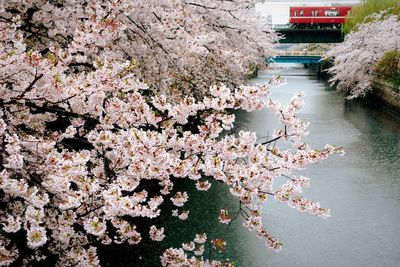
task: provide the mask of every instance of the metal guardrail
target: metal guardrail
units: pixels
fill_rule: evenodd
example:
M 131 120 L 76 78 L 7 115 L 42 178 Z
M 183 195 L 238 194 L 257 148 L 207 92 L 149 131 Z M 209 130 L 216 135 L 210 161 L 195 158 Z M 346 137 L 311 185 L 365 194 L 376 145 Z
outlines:
M 273 24 L 272 27 L 274 30 L 284 29 L 288 29 L 292 27 L 291 26 L 290 24 Z
M 277 57 L 278 56 L 293 56 L 291 57 L 300 56 L 304 56 L 317 57 L 321 57 L 325 54 L 322 52 L 304 51 L 278 51 Z

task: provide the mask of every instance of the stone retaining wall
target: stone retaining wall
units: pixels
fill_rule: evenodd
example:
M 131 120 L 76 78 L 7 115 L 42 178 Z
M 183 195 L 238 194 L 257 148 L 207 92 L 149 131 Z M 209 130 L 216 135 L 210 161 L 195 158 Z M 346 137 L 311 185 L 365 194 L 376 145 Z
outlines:
M 372 85 L 373 85 L 373 90 L 371 94 L 368 98 L 371 101 L 376 102 L 380 102 L 374 104 L 378 104 L 384 108 L 394 112 L 400 115 L 400 88 L 396 88 L 392 85 L 380 80 L 375 80 Z

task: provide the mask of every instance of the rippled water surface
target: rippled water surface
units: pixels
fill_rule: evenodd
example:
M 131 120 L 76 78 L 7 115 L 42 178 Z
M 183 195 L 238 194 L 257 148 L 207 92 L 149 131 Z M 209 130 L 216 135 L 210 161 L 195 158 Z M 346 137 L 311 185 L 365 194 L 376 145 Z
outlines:
M 200 224 L 201 229 L 209 232 L 210 239 L 225 236 L 228 241 L 227 251 L 219 256 L 221 260 L 227 257 L 236 261 L 238 266 L 252 267 L 279 266 L 400 266 L 400 118 L 362 102 L 347 102 L 325 82 L 318 79 L 312 72 L 302 68 L 274 70 L 274 74 L 284 75 L 288 81 L 285 86 L 271 89 L 274 98 L 286 103 L 297 92 L 301 91 L 305 93 L 305 106 L 301 112 L 301 117 L 310 122 L 310 133 L 306 141 L 315 148 L 324 146 L 328 143 L 344 146 L 346 153 L 345 157 L 333 156 L 322 163 L 308 167 L 303 173 L 311 178 L 311 187 L 304 191 L 304 195 L 320 202 L 322 206 L 331 208 L 331 217 L 326 220 L 305 215 L 272 200 L 266 203 L 263 211 L 264 223 L 271 234 L 279 237 L 283 244 L 283 250 L 278 253 L 266 248 L 261 240 L 243 228 L 239 219 L 227 230 L 225 226 L 218 224 L 217 216 L 219 209 L 226 208 L 232 211 L 237 209 L 238 203 L 221 185 L 213 184 L 211 191 L 199 194 L 190 194 L 189 205 L 191 210 L 188 222 L 168 223 L 166 229 L 176 233 L 167 237 L 165 245 L 178 247 L 183 242 L 191 241 L 197 230 L 194 224 Z M 258 136 L 266 136 L 277 124 L 270 111 L 264 110 L 259 112 L 236 114 L 239 123 L 257 132 Z M 266 83 L 272 73 L 264 72 L 253 83 Z M 194 184 L 186 185 L 185 190 L 194 190 Z M 210 255 L 207 247 L 205 257 Z M 150 261 L 142 264 L 151 266 Z M 158 261 L 158 255 L 153 262 Z
M 310 122 L 310 133 L 306 140 L 314 147 L 323 146 L 327 143 L 345 146 L 346 157 L 332 157 L 320 164 L 311 166 L 303 172 L 311 178 L 311 187 L 305 191 L 305 195 L 317 200 L 324 206 L 330 207 L 332 216 L 325 220 L 308 216 L 271 201 L 264 208 L 264 221 L 270 231 L 281 239 L 284 245 L 283 250 L 279 253 L 263 249 L 256 238 L 248 237 L 248 246 L 241 266 L 400 266 L 400 118 L 362 102 L 347 102 L 325 82 L 320 80 L 307 70 L 301 68 L 283 69 L 275 72 L 286 77 L 287 85 L 272 89 L 273 97 L 286 103 L 296 91 L 305 92 L 305 106 L 301 113 L 302 117 Z M 261 136 L 271 130 L 269 126 L 274 120 L 269 111 L 262 111 L 251 114 L 245 114 L 240 118 L 250 129 L 254 130 Z M 268 80 L 271 73 L 262 73 L 255 83 L 262 83 Z

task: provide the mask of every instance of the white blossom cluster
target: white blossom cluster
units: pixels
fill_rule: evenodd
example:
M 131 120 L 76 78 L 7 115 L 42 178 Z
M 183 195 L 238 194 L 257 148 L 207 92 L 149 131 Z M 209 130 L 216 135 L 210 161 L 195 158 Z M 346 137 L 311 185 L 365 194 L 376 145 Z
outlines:
M 176 94 L 184 90 L 186 94 L 193 94 L 194 88 L 198 94 L 207 92 L 209 85 L 220 82 L 230 85 L 239 85 L 244 81 L 249 65 L 255 63 L 261 66 L 265 65 L 263 61 L 265 56 L 272 55 L 272 42 L 278 39 L 277 35 L 269 28 L 263 25 L 262 19 L 254 14 L 254 5 L 261 0 L 216 1 L 212 0 L 187 0 L 169 1 L 147 0 L 134 1 L 130 0 L 70 0 L 62 1 L 28 0 L 18 0 L 16 1 L 1 1 L 0 9 L 5 10 L 0 16 L 5 20 L 15 19 L 18 14 L 22 20 L 24 15 L 33 12 L 28 22 L 24 24 L 26 36 L 36 50 L 43 50 L 54 44 L 68 45 L 70 39 L 75 39 L 70 44 L 70 51 L 76 54 L 71 59 L 76 65 L 83 66 L 95 63 L 98 58 L 113 58 L 124 59 L 128 58 L 138 66 L 134 71 L 138 78 L 144 80 L 159 91 Z M 94 16 L 104 18 L 98 25 L 92 20 Z M 86 28 L 85 34 L 76 31 L 83 23 Z M 103 39 L 97 40 L 95 34 L 103 32 Z M 95 42 L 97 46 L 87 45 Z
M 290 175 L 292 171 L 326 158 L 330 154 L 343 151 L 330 145 L 321 150 L 314 150 L 302 141 L 307 132 L 307 123 L 299 119 L 297 114 L 302 105 L 301 95 L 296 95 L 286 107 L 270 99 L 267 86 L 228 86 L 221 83 L 208 87 L 207 96 L 201 99 L 185 96 L 178 102 L 163 94 L 152 94 L 150 89 L 160 77 L 171 78 L 178 69 L 185 68 L 197 77 L 199 71 L 190 67 L 197 64 L 190 56 L 197 58 L 192 47 L 186 51 L 182 48 L 191 33 L 203 32 L 205 45 L 221 57 L 217 63 L 212 53 L 206 56 L 210 66 L 200 65 L 207 77 L 230 69 L 223 62 L 238 60 L 234 65 L 239 68 L 248 58 L 240 55 L 252 52 L 253 45 L 241 51 L 241 38 L 252 37 L 247 41 L 260 40 L 251 32 L 234 35 L 229 23 L 240 19 L 247 11 L 233 8 L 251 6 L 255 1 L 222 1 L 219 6 L 210 1 L 63 1 L 56 5 L 40 0 L 0 2 L 0 170 L 0 221 L 4 234 L 0 238 L 0 266 L 22 261 L 26 265 L 48 260 L 46 256 L 55 255 L 60 266 L 99 266 L 97 246 L 126 243 L 131 245 L 154 241 L 162 241 L 169 232 L 158 218 L 167 205 L 175 206 L 171 216 L 185 221 L 189 215 L 184 205 L 191 199 L 187 192 L 175 190 L 175 185 L 183 179 L 191 180 L 199 192 L 209 190 L 212 179 L 224 183 L 239 200 L 243 210 L 244 226 L 266 240 L 267 246 L 279 250 L 281 244 L 263 228 L 261 221 L 261 205 L 268 195 L 273 195 L 280 201 L 312 215 L 327 216 L 328 210 L 300 196 L 298 187 L 305 185 L 306 178 L 291 178 L 292 184 L 274 189 L 274 179 Z M 269 140 L 260 143 L 254 132 L 232 130 L 235 116 L 227 111 L 233 109 L 252 111 L 263 108 L 265 104 L 276 114 L 282 125 Z M 164 266 L 221 266 L 218 262 L 202 259 L 206 234 L 199 234 L 192 242 L 179 249 L 169 248 L 160 259 Z M 231 223 L 228 211 L 221 210 L 220 218 L 223 223 Z M 230 42 L 230 38 L 238 38 L 232 50 L 225 50 L 223 46 Z M 205 85 L 199 79 L 191 81 L 202 90 Z M 222 239 L 213 243 L 221 249 L 226 245 Z M 24 249 L 16 240 L 22 237 L 27 241 Z M 285 149 L 279 149 L 277 141 L 285 143 Z M 179 49 L 178 55 L 170 54 L 170 49 Z M 185 251 L 193 251 L 194 257 L 188 258 Z M 147 226 L 143 220 L 155 222 Z M 201 60 L 205 51 L 201 48 Z
M 398 16 L 393 15 L 380 18 L 385 14 L 374 14 L 372 18 L 367 18 L 373 21 L 360 25 L 357 30 L 347 35 L 343 43 L 339 44 L 326 54 L 326 57 L 334 57 L 334 66 L 328 70 L 333 76 L 330 80 L 333 84 L 337 84 L 338 89 L 346 92 L 349 99 L 365 96 L 368 92 L 372 90 L 371 83 L 376 77 L 375 69 L 378 62 L 383 56 L 385 52 L 392 50 L 400 50 L 400 20 Z

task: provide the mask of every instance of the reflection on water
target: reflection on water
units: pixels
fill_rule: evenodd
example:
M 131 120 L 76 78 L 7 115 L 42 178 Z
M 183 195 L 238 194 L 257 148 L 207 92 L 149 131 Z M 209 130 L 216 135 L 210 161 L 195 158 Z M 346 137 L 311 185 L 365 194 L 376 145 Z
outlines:
M 283 102 L 287 102 L 295 92 L 301 91 L 305 93 L 305 106 L 301 113 L 302 117 L 310 122 L 310 133 L 306 141 L 314 147 L 321 147 L 327 143 L 345 146 L 346 157 L 332 157 L 321 164 L 313 166 L 302 172 L 311 177 L 312 187 L 305 192 L 306 196 L 320 201 L 322 205 L 331 208 L 332 217 L 325 220 L 304 215 L 272 201 L 264 207 L 264 222 L 272 233 L 280 237 L 284 245 L 283 249 L 279 254 L 260 247 L 261 242 L 249 235 L 246 240 L 249 244 L 248 249 L 241 257 L 252 259 L 253 266 L 400 266 L 400 118 L 359 101 L 350 102 L 346 101 L 323 81 L 309 75 L 306 69 L 294 68 L 274 71 L 274 75 L 284 75 L 288 81 L 285 86 L 271 89 L 273 97 Z M 239 117 L 251 130 L 255 130 L 259 135 L 266 135 L 276 123 L 272 115 L 268 111 L 264 110 L 251 114 L 243 114 Z M 253 82 L 260 83 L 266 82 L 271 74 L 266 72 Z
M 226 235 L 228 243 L 227 251 L 219 256 L 220 259 L 228 258 L 236 260 L 238 266 L 252 267 L 279 266 L 400 266 L 400 119 L 366 104 L 362 101 L 347 102 L 325 82 L 312 75 L 310 71 L 300 68 L 274 70 L 272 74 L 285 76 L 288 82 L 285 86 L 271 89 L 273 97 L 283 102 L 288 102 L 294 93 L 302 90 L 305 94 L 305 106 L 301 112 L 301 117 L 310 122 L 310 132 L 306 141 L 314 147 L 323 147 L 327 143 L 345 146 L 346 157 L 332 157 L 320 164 L 308 167 L 303 173 L 311 178 L 312 187 L 304 191 L 305 196 L 320 201 L 322 206 L 331 208 L 331 217 L 325 220 L 302 214 L 272 200 L 266 203 L 263 211 L 264 223 L 269 231 L 283 242 L 283 250 L 278 254 L 266 248 L 261 240 L 243 228 L 239 219 L 227 231 L 226 226 L 219 224 L 216 215 L 221 208 L 226 208 L 231 211 L 237 209 L 238 203 L 222 185 L 214 183 L 211 191 L 194 195 L 190 194 L 189 204 L 190 213 L 189 222 L 171 223 L 166 227 L 166 231 L 173 232 L 177 235 L 166 235 L 168 239 L 164 246 L 180 247 L 181 243 L 190 241 L 199 230 L 192 225 L 199 224 L 202 231 L 209 232 L 209 238 L 218 238 Z M 257 132 L 258 136 L 266 136 L 278 125 L 272 114 L 266 110 L 253 113 L 237 113 L 237 123 Z M 264 72 L 253 83 L 266 83 L 272 73 Z M 194 185 L 184 185 L 184 187 L 194 191 Z M 154 266 L 147 262 L 142 262 L 142 266 Z M 205 258 L 210 254 L 207 245 Z M 159 262 L 157 254 L 152 262 Z

